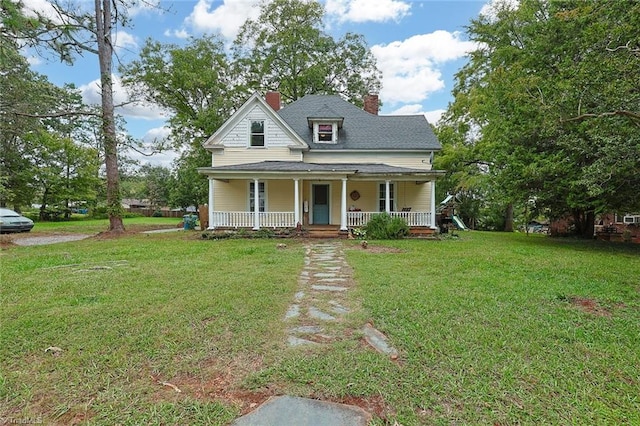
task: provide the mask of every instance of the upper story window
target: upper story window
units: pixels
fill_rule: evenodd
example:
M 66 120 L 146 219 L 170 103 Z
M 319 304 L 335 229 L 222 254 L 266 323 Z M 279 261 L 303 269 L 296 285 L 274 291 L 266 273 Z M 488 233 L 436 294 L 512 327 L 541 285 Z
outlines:
M 265 147 L 265 120 L 251 120 L 250 124 L 251 128 L 250 141 L 250 147 Z
M 333 125 L 331 124 L 319 124 L 318 127 L 318 141 L 321 142 L 332 142 L 333 140 Z
M 337 127 L 338 127 L 336 123 L 326 123 L 314 123 L 314 141 L 317 143 L 337 143 Z

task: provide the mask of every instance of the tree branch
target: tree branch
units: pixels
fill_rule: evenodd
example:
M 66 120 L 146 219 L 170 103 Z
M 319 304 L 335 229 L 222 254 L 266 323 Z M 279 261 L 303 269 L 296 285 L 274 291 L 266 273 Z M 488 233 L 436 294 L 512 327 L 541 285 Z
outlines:
M 626 110 L 618 110 L 614 111 L 600 113 L 589 113 L 581 114 L 577 116 L 566 119 L 561 120 L 562 123 L 575 121 L 579 121 L 583 120 L 587 118 L 598 118 L 617 115 L 621 116 L 625 116 L 629 118 L 634 121 L 636 120 L 640 120 L 640 113 L 635 112 Z
M 69 116 L 90 116 L 101 117 L 100 113 L 91 112 L 87 111 L 65 111 L 61 112 L 48 114 L 34 114 L 19 112 L 10 112 L 14 115 L 23 117 L 36 118 L 53 118 Z

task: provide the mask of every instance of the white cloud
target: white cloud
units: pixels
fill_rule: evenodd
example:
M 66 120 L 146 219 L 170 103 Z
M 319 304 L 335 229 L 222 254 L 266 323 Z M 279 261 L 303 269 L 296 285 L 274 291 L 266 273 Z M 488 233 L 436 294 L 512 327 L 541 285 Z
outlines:
M 167 126 L 163 126 L 159 127 L 153 128 L 146 132 L 142 139 L 144 143 L 148 144 L 168 141 L 171 133 L 171 128 Z
M 520 0 L 490 0 L 480 9 L 479 15 L 483 16 L 491 20 L 495 20 L 497 16 L 497 12 L 504 9 L 511 10 L 515 10 L 519 6 Z
M 439 30 L 432 33 L 413 36 L 403 41 L 396 41 L 386 45 L 374 45 L 371 50 L 377 60 L 377 64 L 383 75 L 381 97 L 386 102 L 391 104 L 420 102 L 428 98 L 430 94 L 444 88 L 444 83 L 440 69 L 444 63 L 462 58 L 475 48 L 475 43 L 459 39 L 462 33 Z
M 23 8 L 22 10 L 25 15 L 29 17 L 37 17 L 39 14 L 50 20 L 55 24 L 64 24 L 63 20 L 61 16 L 50 2 L 46 0 L 23 0 Z
M 248 19 L 256 19 L 259 15 L 259 6 L 260 0 L 223 0 L 223 4 L 217 7 L 212 9 L 212 0 L 199 0 L 192 12 L 185 20 L 186 25 L 193 28 L 197 32 L 209 33 L 214 32 L 220 32 L 226 39 L 234 39 L 242 25 Z
M 125 31 L 119 30 L 113 36 L 113 40 L 115 47 L 116 51 L 121 52 L 119 51 L 126 50 L 136 50 L 138 47 L 137 38 L 133 35 Z
M 140 102 L 128 103 L 130 98 L 126 90 L 123 86 L 121 80 L 118 76 L 113 75 L 113 93 L 115 105 L 123 105 L 116 108 L 116 113 L 120 114 L 126 117 L 132 117 L 150 120 L 165 119 L 167 114 L 161 107 L 147 102 Z M 81 86 L 78 88 L 84 102 L 89 105 L 101 105 L 100 80 L 96 79 L 89 83 Z
M 139 15 L 150 14 L 159 14 L 165 12 L 162 8 L 160 4 L 160 0 L 145 0 L 143 1 L 134 2 L 132 6 L 127 9 L 128 17 L 132 18 Z
M 328 15 L 335 17 L 340 22 L 383 22 L 392 20 L 398 21 L 408 14 L 411 7 L 408 2 L 397 0 L 327 0 L 325 4 L 325 9 Z
M 190 35 L 186 29 L 175 30 L 168 29 L 164 31 L 164 35 L 167 37 L 175 37 L 179 39 L 185 39 L 189 38 Z

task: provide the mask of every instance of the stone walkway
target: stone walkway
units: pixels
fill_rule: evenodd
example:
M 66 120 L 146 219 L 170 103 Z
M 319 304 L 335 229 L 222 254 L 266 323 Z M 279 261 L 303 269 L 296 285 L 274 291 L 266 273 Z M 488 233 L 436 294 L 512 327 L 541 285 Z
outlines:
M 348 292 L 354 285 L 351 275 L 352 271 L 346 262 L 341 242 L 324 242 L 309 245 L 306 250 L 305 261 L 305 266 L 299 277 L 299 288 L 294 297 L 293 303 L 289 308 L 284 319 L 289 327 L 288 342 L 290 346 L 313 345 L 332 342 L 344 338 L 345 316 L 357 308 L 349 301 Z
M 290 306 L 283 319 L 288 328 L 287 340 L 290 347 L 317 346 L 346 339 L 353 338 L 353 330 L 348 330 L 355 325 L 346 320 L 348 315 L 360 309 L 359 303 L 348 294 L 354 287 L 355 283 L 352 278 L 352 271 L 346 261 L 342 241 L 330 241 L 319 243 L 309 243 L 306 250 L 305 265 L 299 277 L 299 287 Z M 233 426 L 335 426 L 366 426 L 371 419 L 371 415 L 358 407 L 284 395 L 271 398 L 255 410 L 232 423 Z M 395 360 L 398 356 L 396 349 L 389 345 L 387 338 L 370 324 L 366 324 L 362 329 L 363 338 L 377 351 Z

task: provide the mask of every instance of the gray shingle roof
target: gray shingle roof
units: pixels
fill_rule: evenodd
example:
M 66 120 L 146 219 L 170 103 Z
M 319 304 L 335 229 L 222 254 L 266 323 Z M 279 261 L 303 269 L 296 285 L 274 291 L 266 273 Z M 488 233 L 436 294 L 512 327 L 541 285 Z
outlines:
M 400 116 L 388 116 L 371 114 L 345 101 L 337 95 L 308 95 L 277 111 L 281 118 L 314 150 L 440 150 L 441 146 L 429 124 L 423 115 Z M 331 112 L 331 118 L 344 117 L 343 127 L 338 131 L 338 144 L 314 143 L 313 133 L 308 124 L 308 117 L 320 118 L 327 112 Z
M 201 168 L 203 172 L 288 172 L 292 173 L 301 172 L 333 172 L 351 174 L 369 175 L 408 174 L 438 174 L 438 171 L 408 168 L 376 163 L 310 163 L 290 161 L 262 161 L 264 162 L 248 163 L 215 167 L 209 168 Z

